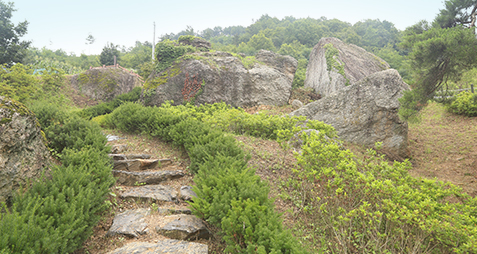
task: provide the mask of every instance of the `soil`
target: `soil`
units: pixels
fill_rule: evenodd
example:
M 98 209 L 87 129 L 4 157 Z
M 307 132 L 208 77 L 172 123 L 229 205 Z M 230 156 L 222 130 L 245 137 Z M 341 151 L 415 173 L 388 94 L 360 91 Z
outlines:
M 477 194 L 477 117 L 469 117 L 457 115 L 447 112 L 442 104 L 430 103 L 422 112 L 422 119 L 420 123 L 409 125 L 409 148 L 411 152 L 411 161 L 414 168 L 409 172 L 414 176 L 435 179 L 452 183 L 460 187 L 474 198 Z

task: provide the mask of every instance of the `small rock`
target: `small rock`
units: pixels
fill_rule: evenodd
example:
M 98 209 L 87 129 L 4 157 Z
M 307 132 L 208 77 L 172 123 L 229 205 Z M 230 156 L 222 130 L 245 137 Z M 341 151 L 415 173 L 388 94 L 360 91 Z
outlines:
M 182 186 L 180 190 L 180 194 L 182 199 L 187 201 L 191 201 L 193 197 L 197 197 L 197 194 L 193 191 L 191 186 Z
M 114 161 L 113 169 L 116 170 L 136 171 L 140 171 L 148 169 L 153 169 L 157 167 L 159 163 L 159 160 L 155 159 L 149 160 L 151 159 L 133 159 L 131 160 L 130 159 L 126 160 Z
M 158 185 L 145 185 L 147 186 L 142 186 L 134 188 L 127 192 L 122 194 L 120 198 L 126 198 L 143 199 L 155 201 L 164 201 L 171 202 L 177 200 L 177 192 L 172 188 L 168 186 Z
M 125 139 L 127 138 L 123 138 L 118 136 L 110 135 L 109 134 L 107 135 L 106 136 L 108 142 L 113 141 L 119 140 L 121 139 Z
M 295 99 L 294 101 L 293 99 L 291 106 L 292 104 L 293 109 L 296 110 L 302 107 L 303 107 L 303 103 L 299 100 Z
M 210 233 L 201 219 L 193 215 L 178 215 L 180 217 L 162 227 L 156 227 L 156 231 L 160 234 L 170 238 L 181 240 L 197 239 L 201 238 L 205 239 L 210 237 Z
M 124 152 L 128 149 L 127 145 L 121 144 L 117 144 L 119 145 L 113 145 L 111 149 L 111 153 L 114 154 L 120 154 Z
M 208 254 L 208 247 L 207 245 L 191 242 L 182 241 L 176 240 L 168 239 L 161 241 L 157 241 L 157 243 L 137 242 L 133 242 L 126 245 L 109 253 L 110 254 L 129 254 L 133 253 L 140 254 L 164 254 L 168 253 L 183 254 Z
M 136 210 L 129 210 L 123 213 L 119 214 L 114 218 L 113 223 L 106 236 L 111 236 L 115 235 L 120 234 L 133 237 L 137 237 L 140 235 L 147 233 L 147 225 L 144 221 L 144 217 L 150 214 L 150 209 L 138 209 Z

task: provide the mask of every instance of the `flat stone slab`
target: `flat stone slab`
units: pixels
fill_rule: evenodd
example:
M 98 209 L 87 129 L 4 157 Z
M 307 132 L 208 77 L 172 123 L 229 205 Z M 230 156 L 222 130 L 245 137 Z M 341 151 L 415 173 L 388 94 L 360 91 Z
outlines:
M 169 239 L 155 243 L 139 242 L 134 242 L 126 245 L 109 253 L 110 254 L 154 254 L 152 253 L 159 254 L 171 253 L 182 254 L 208 254 L 208 247 L 207 245 L 191 242 L 182 241 Z
M 150 159 L 151 157 L 151 155 L 147 154 L 107 154 L 115 161 L 127 160 L 142 159 Z
M 172 171 L 168 170 L 151 172 L 132 172 L 120 170 L 112 170 L 114 177 L 118 178 L 117 182 L 121 184 L 121 185 L 132 186 L 140 184 L 147 184 L 149 185 L 158 184 L 164 181 L 176 179 L 184 176 L 185 174 L 183 171 L 179 170 Z M 182 194 L 182 188 L 181 191 Z
M 159 160 L 157 159 L 149 160 L 151 159 L 128 159 L 126 160 L 122 160 L 114 161 L 113 168 L 114 170 L 133 171 L 139 171 L 156 168 L 159 164 Z
M 120 234 L 132 237 L 138 237 L 139 235 L 146 234 L 148 225 L 144 222 L 144 218 L 150 214 L 150 209 L 138 209 L 136 210 L 129 210 L 120 214 L 116 215 L 114 219 L 113 218 L 113 223 L 108 232 L 106 236 L 111 236 Z
M 160 214 L 184 214 L 191 215 L 192 213 L 193 212 L 189 209 L 185 208 L 176 209 L 178 208 L 173 208 L 159 207 L 157 212 Z
M 182 199 L 187 201 L 191 201 L 193 197 L 197 197 L 197 194 L 193 191 L 191 186 L 182 186 L 180 189 L 180 194 Z
M 201 219 L 193 215 L 179 215 L 179 217 L 167 224 L 163 227 L 156 227 L 156 231 L 160 234 L 170 238 L 181 240 L 197 239 L 202 238 L 210 238 L 210 233 Z
M 144 200 L 161 201 L 171 202 L 177 200 L 177 195 L 178 195 L 177 191 L 172 188 L 168 186 L 158 185 L 147 185 L 145 186 L 136 187 L 121 195 L 121 198 L 146 199 Z

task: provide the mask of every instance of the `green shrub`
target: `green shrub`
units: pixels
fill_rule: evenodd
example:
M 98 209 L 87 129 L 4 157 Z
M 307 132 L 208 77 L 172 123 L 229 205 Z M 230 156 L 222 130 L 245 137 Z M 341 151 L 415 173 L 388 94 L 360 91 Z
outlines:
M 23 103 L 27 102 L 31 98 L 37 95 L 39 90 L 38 81 L 33 75 L 33 70 L 30 68 L 21 64 L 17 64 L 8 69 L 7 65 L 0 65 L 0 95 L 5 96 Z
M 283 230 L 282 221 L 278 214 L 273 211 L 273 206 L 260 205 L 258 201 L 238 199 L 240 200 L 232 200 L 231 207 L 227 215 L 222 221 L 221 225 L 225 234 L 224 239 L 228 245 L 224 252 L 231 253 L 306 253 L 299 245 L 289 231 Z
M 187 53 L 195 52 L 196 48 L 192 46 L 186 45 L 181 45 L 177 44 L 173 41 L 165 40 L 160 42 L 155 45 L 157 63 L 156 68 L 156 72 L 161 72 L 168 68 L 177 59 Z
M 464 91 L 456 95 L 456 99 L 448 106 L 448 109 L 452 112 L 458 114 L 467 115 L 465 116 L 473 117 L 477 116 L 477 94 L 472 93 L 468 91 Z
M 89 120 L 96 116 L 108 114 L 125 102 L 134 102 L 139 100 L 141 92 L 141 87 L 135 87 L 133 90 L 127 93 L 119 95 L 110 102 L 104 102 L 94 106 L 83 109 L 79 114 L 82 117 Z
M 62 165 L 51 168 L 50 176 L 33 182 L 27 190 L 22 190 L 14 196 L 12 208 L 5 208 L 6 213 L 0 213 L 0 253 L 71 253 L 80 248 L 85 240 L 93 233 L 92 229 L 98 223 L 101 213 L 107 209 L 105 201 L 110 188 L 115 181 L 111 173 L 110 159 L 108 153 L 110 148 L 106 146 L 106 140 L 98 126 L 74 115 L 67 116 L 56 107 L 46 103 L 38 103 L 34 109 L 40 117 L 39 121 L 44 123 L 45 131 L 52 147 L 61 153 Z
M 413 178 L 408 172 L 411 167 L 409 162 L 389 164 L 385 159 L 377 158 L 375 150 L 369 150 L 369 158 L 359 162 L 350 151 L 344 150 L 337 144 L 326 139 L 323 134 L 312 134 L 302 136 L 304 143 L 301 154 L 297 154 L 297 160 L 300 166 L 296 171 L 298 179 L 291 181 L 296 190 L 302 211 L 307 213 L 313 220 L 310 234 L 316 239 L 328 239 L 319 248 L 336 253 L 371 253 L 375 252 L 400 253 L 418 252 L 423 253 L 475 253 L 477 249 L 477 241 L 473 236 L 477 229 L 475 222 L 477 199 L 471 197 L 455 186 L 431 180 Z

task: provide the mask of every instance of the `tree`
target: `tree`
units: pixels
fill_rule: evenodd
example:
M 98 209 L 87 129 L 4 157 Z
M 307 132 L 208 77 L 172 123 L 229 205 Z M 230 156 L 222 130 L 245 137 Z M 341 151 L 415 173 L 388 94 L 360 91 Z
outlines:
M 421 109 L 434 94 L 438 90 L 446 87 L 449 81 L 457 81 L 461 78 L 462 73 L 475 67 L 477 63 L 477 40 L 472 30 L 464 28 L 460 26 L 448 28 L 433 27 L 419 34 L 408 31 L 407 35 L 403 38 L 402 46 L 410 50 L 409 59 L 410 57 L 414 81 L 413 90 L 404 94 L 403 98 L 400 100 L 401 104 L 400 114 L 403 118 L 408 119 L 416 115 L 417 111 Z M 414 29 L 417 27 L 412 27 L 409 29 Z
M 95 39 L 90 33 L 86 39 L 86 43 L 84 44 L 89 45 L 90 45 L 94 43 L 95 41 Z
M 449 0 L 445 2 L 445 9 L 441 9 L 439 14 L 436 18 L 434 22 L 442 28 L 448 28 L 458 26 L 460 25 L 469 27 L 470 28 L 475 28 L 476 19 L 477 13 L 477 1 L 473 0 Z
M 23 59 L 27 54 L 27 50 L 31 42 L 27 41 L 20 41 L 20 37 L 26 34 L 28 22 L 27 21 L 21 22 L 16 26 L 11 22 L 12 12 L 17 11 L 14 8 L 14 4 L 10 2 L 6 3 L 0 0 L 0 64 L 7 64 L 9 67 L 15 63 L 21 63 Z
M 276 51 L 276 49 L 271 39 L 266 37 L 264 33 L 262 32 L 261 32 L 253 36 L 252 36 L 252 37 L 248 43 L 248 45 L 258 51 L 258 50 L 263 49 L 272 51 Z
M 109 43 L 109 45 L 107 44 L 103 49 L 100 55 L 100 63 L 103 65 L 113 65 L 114 63 L 114 56 L 116 56 L 116 61 L 119 62 L 120 58 L 120 52 L 118 49 L 118 45 L 114 45 L 113 43 Z

